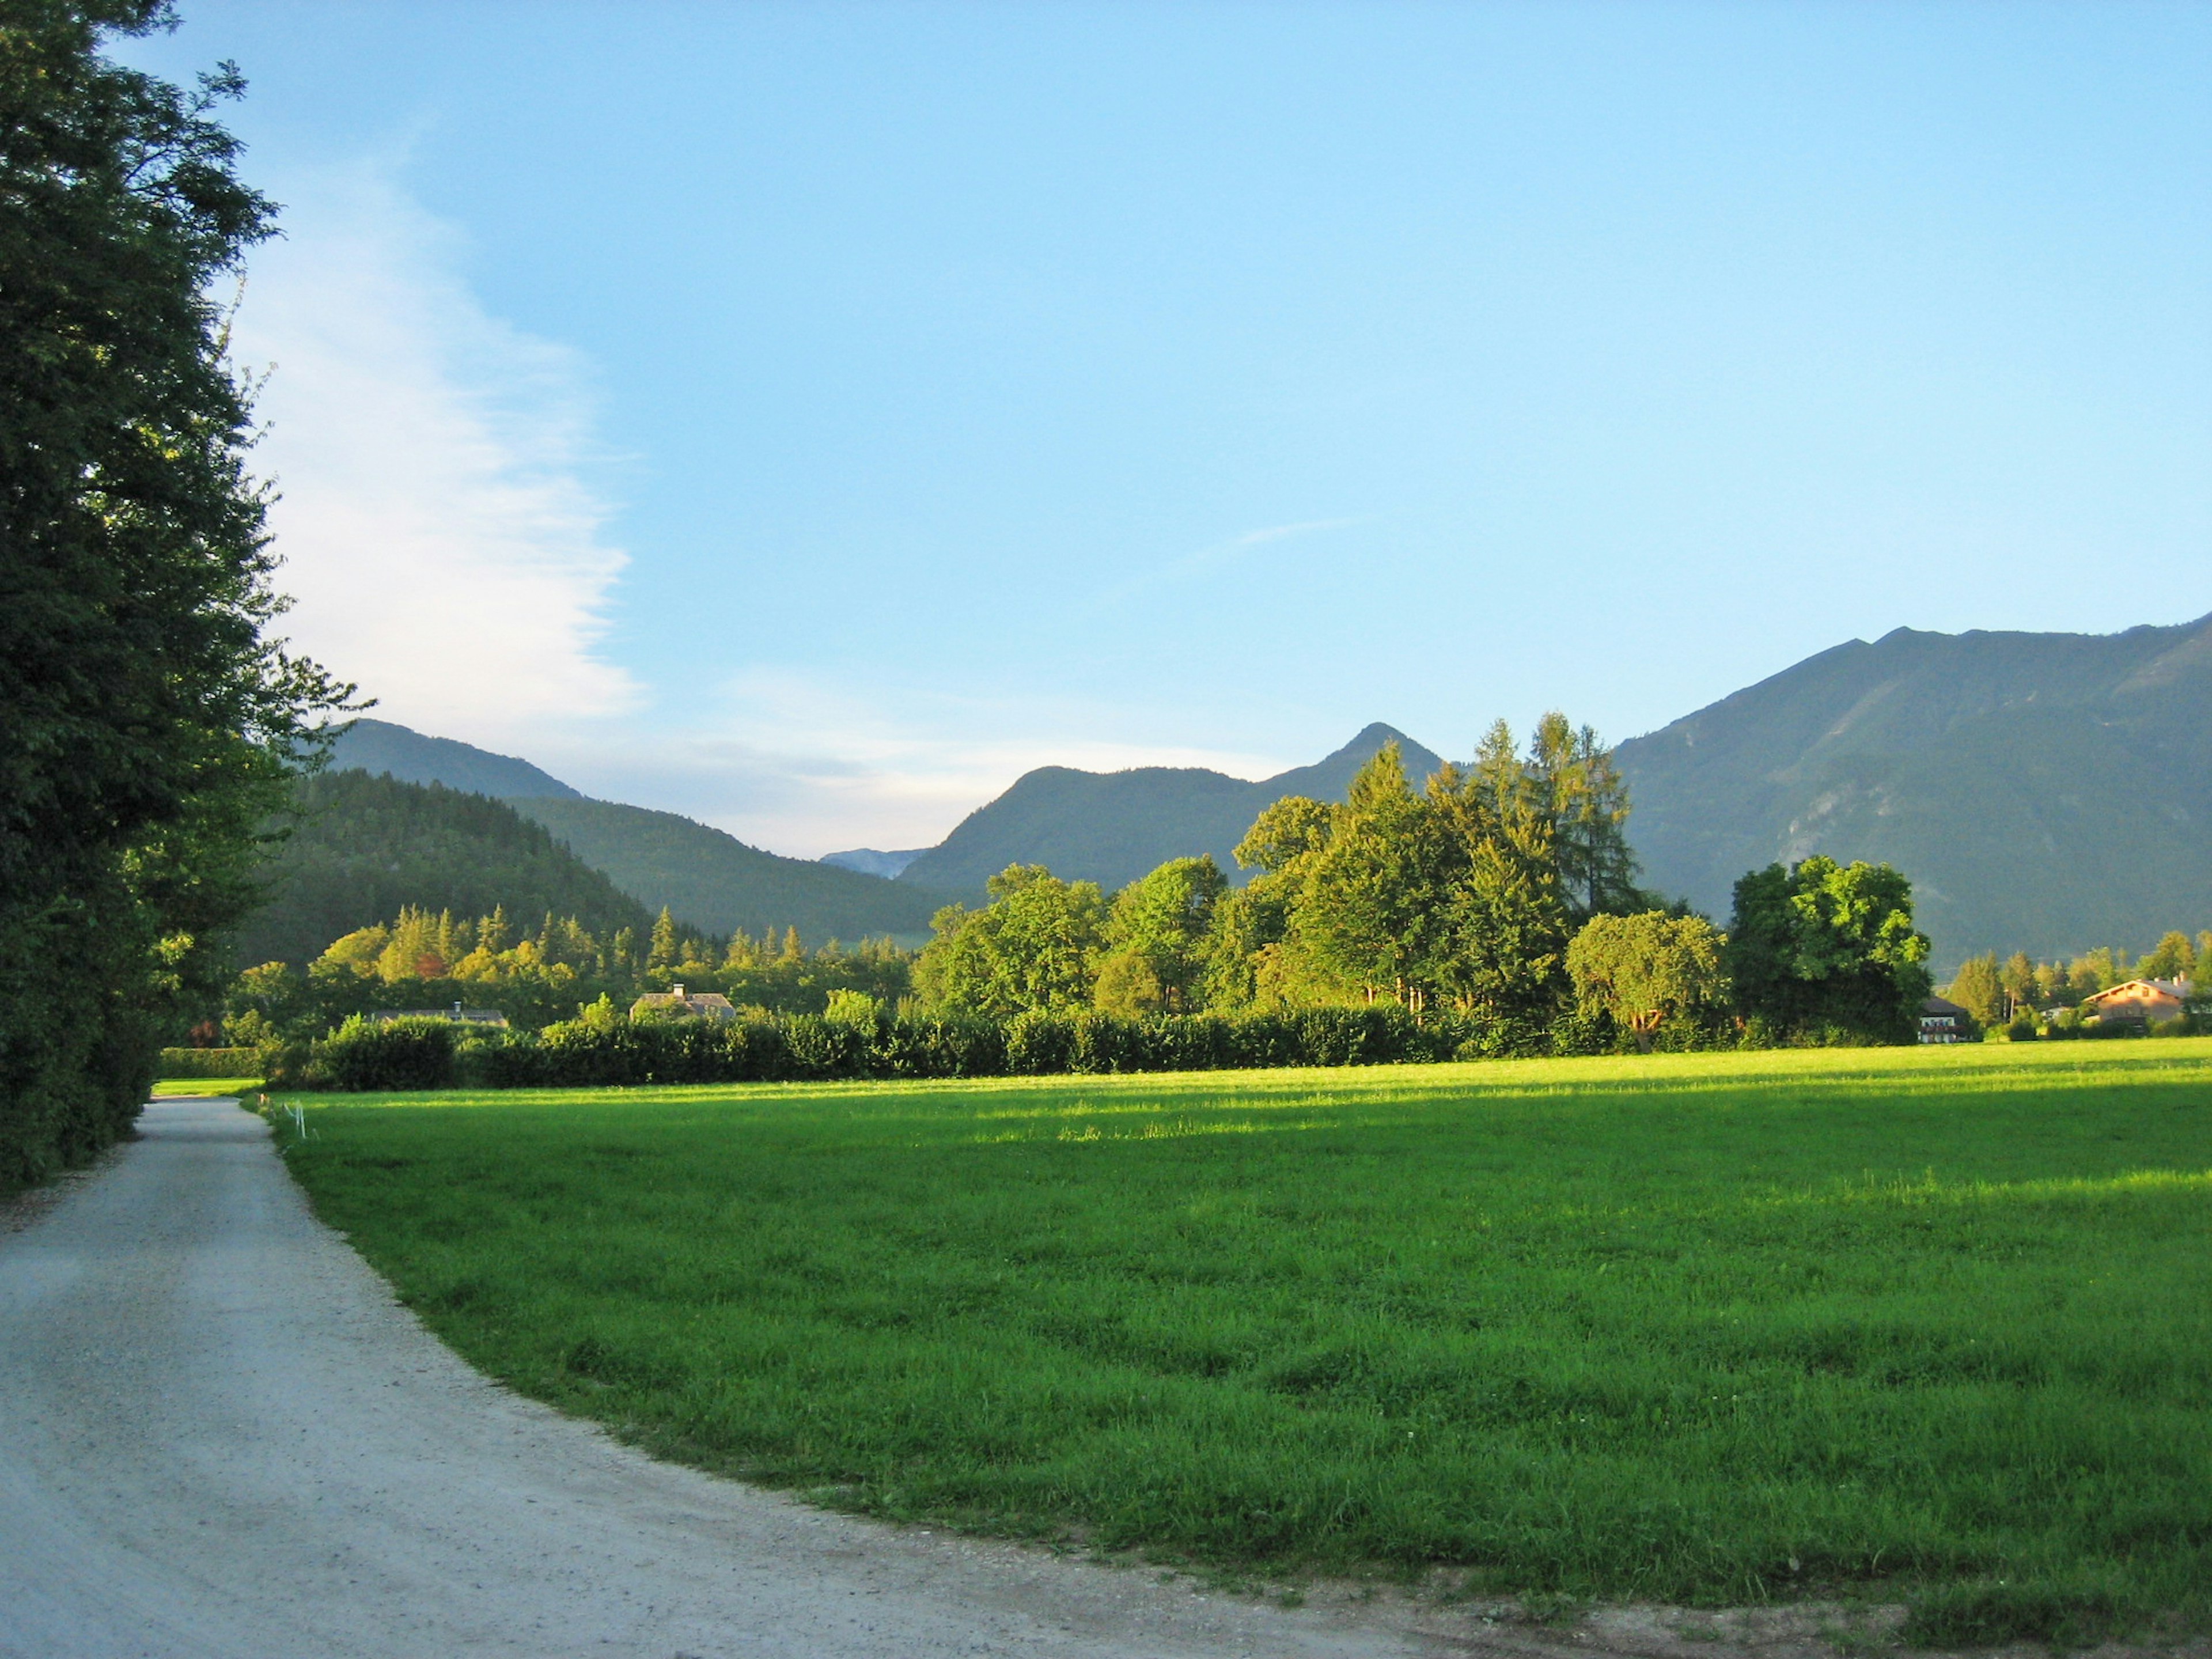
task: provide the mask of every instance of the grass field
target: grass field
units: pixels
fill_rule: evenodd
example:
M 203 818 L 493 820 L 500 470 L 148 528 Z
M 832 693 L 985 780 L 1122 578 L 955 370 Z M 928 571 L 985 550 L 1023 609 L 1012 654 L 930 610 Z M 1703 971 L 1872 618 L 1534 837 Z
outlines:
M 1527 1595 L 1731 1603 L 1828 1594 L 1910 1600 L 1911 1639 L 1944 1644 L 2212 1620 L 2212 1040 L 997 1081 L 306 1099 L 310 1134 L 287 1153 L 315 1201 L 441 1335 L 482 1369 L 656 1451 L 864 1511 L 1263 1573 L 1464 1567 L 1470 1588 Z
M 193 1079 L 160 1079 L 153 1086 L 150 1096 L 155 1099 L 194 1097 L 224 1096 L 242 1096 L 263 1087 L 262 1080 L 257 1078 Z

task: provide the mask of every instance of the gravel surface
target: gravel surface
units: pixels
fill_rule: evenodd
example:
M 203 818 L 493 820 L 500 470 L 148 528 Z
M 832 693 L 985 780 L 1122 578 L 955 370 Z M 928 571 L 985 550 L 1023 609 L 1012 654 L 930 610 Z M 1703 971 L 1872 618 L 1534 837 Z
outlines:
M 828 1516 L 743 1486 L 655 1462 L 482 1379 L 427 1334 L 345 1243 L 312 1218 L 258 1120 L 227 1100 L 166 1100 L 147 1108 L 141 1139 L 0 1237 L 0 1655 L 301 1659 L 301 1656 L 821 1656 L 821 1659 L 1034 1653 L 1088 1659 L 1250 1655 L 1284 1659 L 1459 1653 L 1491 1642 L 1340 1607 L 1279 1608 L 1046 1554 Z

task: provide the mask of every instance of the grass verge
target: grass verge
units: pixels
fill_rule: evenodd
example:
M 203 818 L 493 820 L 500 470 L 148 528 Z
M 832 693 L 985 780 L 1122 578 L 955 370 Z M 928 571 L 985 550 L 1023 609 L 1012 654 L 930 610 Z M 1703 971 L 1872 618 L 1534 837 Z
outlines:
M 264 1088 L 264 1081 L 258 1078 L 189 1079 L 162 1079 L 153 1085 L 151 1097 L 155 1099 L 193 1097 L 228 1096 L 242 1097 Z
M 313 1133 L 287 1153 L 313 1199 L 438 1333 L 483 1370 L 664 1455 L 790 1488 L 848 1509 L 1253 1573 L 1460 1568 L 1460 1581 L 1533 1598 L 1644 1598 L 1698 1605 L 1903 1593 L 1914 1641 L 2085 1640 L 2153 1620 L 2203 1629 L 2212 1613 L 2212 1042 L 1676 1056 L 1347 1071 L 304 1099 Z

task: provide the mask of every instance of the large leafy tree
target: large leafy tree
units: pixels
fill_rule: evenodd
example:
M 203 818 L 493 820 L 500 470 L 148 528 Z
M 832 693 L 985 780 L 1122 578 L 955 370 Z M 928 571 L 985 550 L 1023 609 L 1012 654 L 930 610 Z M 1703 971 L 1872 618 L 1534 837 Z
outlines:
M 1031 1009 L 1071 1008 L 1090 1004 L 1105 933 L 1106 901 L 1095 882 L 1061 882 L 1042 866 L 1016 865 L 988 880 L 989 903 L 978 910 L 948 905 L 933 918 L 934 936 L 915 965 L 915 984 L 926 1000 L 946 1012 L 1005 1018 Z
M 1725 962 L 1739 1009 L 1785 1032 L 1831 1035 L 1860 1040 L 1905 1042 L 1917 1031 L 1917 1014 L 1931 986 L 1924 964 L 1930 942 L 1915 928 L 1910 883 L 1888 865 L 1843 865 L 1817 854 L 1787 868 L 1778 863 L 1748 873 L 1737 882 Z
M 1578 1001 L 1584 1009 L 1605 1011 L 1648 1053 L 1654 1036 L 1669 1018 L 1711 1013 L 1725 1005 L 1728 986 L 1721 964 L 1723 938 L 1703 917 L 1650 911 L 1627 916 L 1597 915 L 1579 929 L 1568 950 L 1566 962 Z
M 1171 860 L 1121 890 L 1112 901 L 1105 930 L 1108 953 L 1100 963 L 1096 991 L 1097 1005 L 1110 1012 L 1188 1012 L 1204 1000 L 1202 983 L 1215 908 L 1229 889 L 1226 877 L 1210 855 Z
M 254 828 L 275 805 L 316 714 L 343 696 L 313 665 L 288 655 L 264 631 L 277 611 L 261 494 L 245 470 L 251 420 L 246 389 L 227 361 L 216 283 L 271 227 L 272 207 L 235 175 L 236 143 L 211 112 L 241 84 L 228 66 L 189 92 L 105 59 L 102 41 L 169 25 L 160 0 L 7 0 L 0 8 L 0 1185 L 88 1155 L 118 1134 L 137 1110 L 159 1043 L 218 984 L 216 941 L 253 900 Z

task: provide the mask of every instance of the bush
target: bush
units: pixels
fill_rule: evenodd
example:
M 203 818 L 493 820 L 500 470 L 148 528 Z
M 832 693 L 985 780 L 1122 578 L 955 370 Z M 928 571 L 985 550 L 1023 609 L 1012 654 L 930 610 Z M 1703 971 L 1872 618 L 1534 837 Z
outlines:
M 422 1091 L 452 1087 L 458 1082 L 456 1028 L 448 1021 L 429 1018 L 406 1018 L 377 1022 L 356 1014 L 309 1051 L 308 1069 L 313 1085 L 349 1092 Z

